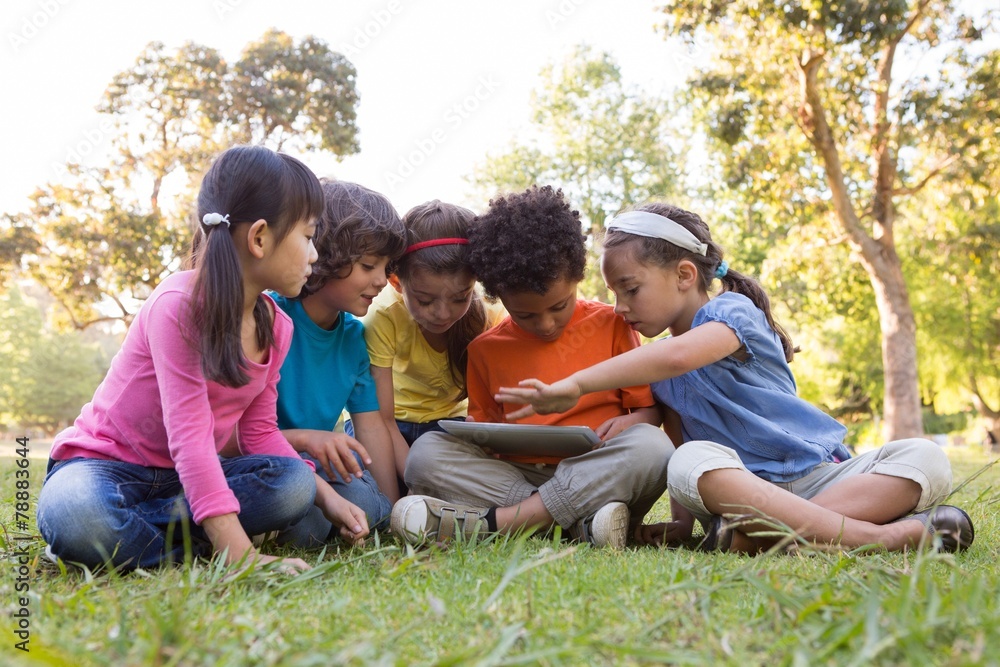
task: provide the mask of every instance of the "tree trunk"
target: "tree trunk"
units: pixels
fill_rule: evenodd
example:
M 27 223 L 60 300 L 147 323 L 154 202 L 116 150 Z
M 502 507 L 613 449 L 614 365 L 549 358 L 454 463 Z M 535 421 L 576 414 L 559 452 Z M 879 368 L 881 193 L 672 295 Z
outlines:
M 836 141 L 827 121 L 816 75 L 826 55 L 806 50 L 799 65 L 802 101 L 800 111 L 800 121 L 825 171 L 837 222 L 854 250 L 858 252 L 874 289 L 880 318 L 884 380 L 884 438 L 888 441 L 923 435 L 919 386 L 917 375 L 916 325 L 898 255 L 895 250 L 893 232 L 894 211 L 891 198 L 891 189 L 895 179 L 895 163 L 887 153 L 888 143 L 877 144 L 876 152 L 875 235 L 869 235 L 862 225 L 848 189 Z
M 986 426 L 988 433 L 984 443 L 988 446 L 991 451 L 1000 451 L 1000 409 L 993 409 L 987 403 L 981 392 L 976 378 L 975 373 L 970 373 L 970 383 L 972 394 L 972 399 L 973 405 L 977 411 L 986 422 Z
M 900 262 L 894 250 L 884 251 L 871 258 L 868 253 L 862 250 L 862 263 L 865 267 L 875 292 L 880 321 L 884 380 L 884 434 L 886 442 L 906 438 L 923 436 L 923 431 L 917 365 L 916 324 Z

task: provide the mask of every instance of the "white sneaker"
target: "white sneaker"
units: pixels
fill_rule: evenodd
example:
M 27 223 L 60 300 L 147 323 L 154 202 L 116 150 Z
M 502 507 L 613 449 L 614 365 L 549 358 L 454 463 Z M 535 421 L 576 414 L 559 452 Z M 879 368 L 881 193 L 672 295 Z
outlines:
M 612 502 L 603 506 L 595 513 L 577 522 L 569 531 L 571 537 L 582 542 L 587 542 L 597 546 L 619 549 L 624 548 L 627 539 L 630 514 L 627 506 L 620 502 Z
M 448 542 L 460 534 L 465 541 L 474 541 L 478 535 L 487 533 L 486 510 L 455 503 L 450 503 L 428 496 L 412 495 L 401 498 L 393 508 L 390 521 L 391 531 L 400 538 L 412 544 L 420 544 L 427 541 Z

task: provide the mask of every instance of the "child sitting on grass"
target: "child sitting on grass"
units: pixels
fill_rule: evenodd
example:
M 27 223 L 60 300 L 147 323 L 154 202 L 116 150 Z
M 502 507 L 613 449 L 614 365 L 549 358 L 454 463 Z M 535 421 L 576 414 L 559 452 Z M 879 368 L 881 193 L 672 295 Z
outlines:
M 414 207 L 403 218 L 407 242 L 406 251 L 390 265 L 392 289 L 384 289 L 364 320 L 366 339 L 383 418 L 393 440 L 398 475 L 402 478 L 410 445 L 423 433 L 442 429 L 437 424 L 440 419 L 464 419 L 467 412 L 465 380 L 467 347 L 475 337 L 499 323 L 504 315 L 501 307 L 485 302 L 477 291 L 475 277 L 469 264 L 468 234 L 476 216 L 471 210 L 434 200 Z
M 318 222 L 315 243 L 319 257 L 303 290 L 297 298 L 274 297 L 279 308 L 295 323 L 291 347 L 281 369 L 277 405 L 278 426 L 291 444 L 306 459 L 315 462 L 319 476 L 340 495 L 362 509 L 372 530 L 384 527 L 398 492 L 391 439 L 381 418 L 361 321 L 373 300 L 387 284 L 386 266 L 403 252 L 405 241 L 404 225 L 390 202 L 382 195 L 354 183 L 322 179 L 325 209 Z M 277 541 L 305 547 L 323 543 L 339 535 L 330 521 L 318 509 L 279 537 Z M 351 416 L 351 428 L 344 434 L 333 431 L 345 407 Z
M 652 382 L 655 396 L 679 415 L 685 441 L 671 460 L 668 484 L 671 497 L 701 522 L 706 532 L 703 549 L 754 553 L 777 545 L 773 524 L 789 527 L 798 536 L 813 543 L 851 548 L 879 544 L 892 551 L 928 544 L 950 552 L 970 547 L 975 535 L 970 517 L 960 508 L 941 504 L 951 491 L 952 477 L 948 458 L 936 444 L 921 438 L 898 440 L 852 459 L 842 443 L 846 429 L 834 419 L 798 397 L 789 364 L 794 350 L 788 335 L 773 321 L 768 297 L 756 281 L 729 268 L 703 219 L 693 213 L 668 204 L 652 203 L 618 216 L 608 227 L 601 267 L 606 281 L 616 295 L 616 310 L 639 332 L 651 338 L 669 330 L 671 336 L 618 357 L 561 377 L 556 382 L 539 377 L 507 384 L 498 397 L 504 404 L 530 404 L 510 415 L 514 418 L 576 410 L 594 395 L 637 382 Z M 690 537 L 693 522 L 689 515 L 669 523 L 643 527 L 639 540 L 667 544 Z M 721 281 L 721 293 L 712 297 L 709 290 L 715 280 Z
M 353 542 L 368 534 L 361 510 L 331 492 L 289 445 L 275 424 L 276 383 L 292 337 L 292 322 L 263 291 L 294 297 L 305 284 L 317 255 L 312 240 L 324 198 L 317 178 L 298 160 L 259 146 L 236 146 L 220 154 L 204 177 L 198 199 L 200 229 L 193 270 L 177 273 L 162 281 L 142 306 L 106 376 L 74 424 L 56 437 L 38 505 L 38 526 L 52 556 L 91 568 L 104 564 L 130 571 L 215 551 L 229 563 L 244 561 L 264 564 L 282 559 L 257 552 L 250 536 L 284 529 L 302 519 L 313 504 Z M 219 454 L 232 435 L 239 442 L 239 455 L 221 460 Z M 286 559 L 283 566 L 294 571 L 309 569 L 302 559 Z
M 618 548 L 624 546 L 630 523 L 636 526 L 665 490 L 667 463 L 674 449 L 667 435 L 657 427 L 662 419 L 647 385 L 596 393 L 567 414 L 524 420 L 533 424 L 591 426 L 604 441 L 599 448 L 556 464 L 496 459 L 476 445 L 442 432 L 426 433 L 413 444 L 406 467 L 405 482 L 416 495 L 403 498 L 392 510 L 392 532 L 409 541 L 531 528 L 547 528 L 558 523 L 575 539 Z M 607 304 L 577 300 L 577 286 L 584 274 L 586 247 L 578 213 L 552 187 L 533 187 L 523 193 L 497 197 L 470 232 L 470 263 L 489 297 L 499 297 L 510 316 L 469 345 L 467 379 L 470 420 L 506 422 L 506 407 L 494 400 L 494 394 L 528 374 L 554 379 L 638 347 L 638 338 Z

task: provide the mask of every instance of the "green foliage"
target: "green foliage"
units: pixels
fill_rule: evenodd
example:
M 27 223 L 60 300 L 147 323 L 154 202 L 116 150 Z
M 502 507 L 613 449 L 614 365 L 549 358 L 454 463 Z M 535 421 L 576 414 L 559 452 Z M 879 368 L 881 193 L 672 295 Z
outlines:
M 245 49 L 239 61 L 228 64 L 214 48 L 188 43 L 171 53 L 160 43 L 149 43 L 132 67 L 114 76 L 97 108 L 114 122 L 110 134 L 111 157 L 104 166 L 86 169 L 70 164 L 66 181 L 41 186 L 32 196 L 31 211 L 0 218 L 0 267 L 26 272 L 47 287 L 63 308 L 70 324 L 78 329 L 109 318 L 130 322 L 143 300 L 163 278 L 181 267 L 191 232 L 189 221 L 197 182 L 215 154 L 232 143 L 249 142 L 310 151 L 325 150 L 341 156 L 357 152 L 355 71 L 351 64 L 320 40 L 309 36 L 297 42 L 281 31 L 271 30 Z M 160 197 L 167 187 L 178 194 L 172 206 L 165 206 Z
M 898 257 L 907 258 L 895 212 L 933 182 L 977 183 L 995 170 L 999 109 L 997 66 L 1000 51 L 984 49 L 980 41 L 993 31 L 986 18 L 965 16 L 953 3 L 895 0 L 886 3 L 848 2 L 775 3 L 678 0 L 664 3 L 664 34 L 681 37 L 711 56 L 700 59 L 686 99 L 709 140 L 708 181 L 702 189 L 717 208 L 712 218 L 757 231 L 755 235 L 736 236 L 738 250 L 754 258 L 766 257 L 767 286 L 788 302 L 797 327 L 814 334 L 822 347 L 863 367 L 842 372 L 843 400 L 865 393 L 872 409 L 882 402 L 882 382 L 870 382 L 869 352 L 885 357 L 882 372 L 895 380 L 896 395 L 884 397 L 896 419 L 889 431 L 912 432 L 920 391 L 909 379 L 918 339 L 904 334 L 914 316 L 905 289 L 912 279 Z M 863 333 L 870 326 L 886 323 L 880 352 Z M 826 252 L 817 246 L 845 244 L 851 252 Z M 849 268 L 843 280 L 836 275 L 852 265 L 864 268 L 863 275 Z M 818 378 L 806 378 L 806 385 L 830 385 Z M 931 332 L 920 329 L 920 344 Z M 913 243 L 925 242 L 927 237 L 919 233 Z M 929 66 L 913 67 L 922 58 Z
M 96 345 L 83 342 L 78 332 L 58 333 L 48 329 L 39 309 L 25 300 L 20 290 L 12 286 L 0 296 L 0 356 L 5 360 L 0 375 L 0 427 L 41 428 L 50 433 L 68 424 L 79 414 L 80 406 L 89 401 L 106 370 L 108 360 Z
M 924 410 L 923 415 L 923 421 L 925 432 L 931 434 L 948 434 L 963 431 L 968 427 L 970 414 L 967 412 L 962 412 L 947 414 L 940 414 L 936 413 L 931 410 Z
M 919 198 L 913 217 L 905 226 L 918 228 L 901 239 L 913 288 L 912 293 L 919 325 L 921 386 L 925 401 L 942 411 L 954 411 L 968 405 L 971 393 L 980 401 L 984 412 L 1000 412 L 1000 266 L 996 260 L 1000 255 L 1000 178 L 995 178 L 995 186 L 983 187 L 956 184 Z
M 477 167 L 471 179 L 486 198 L 498 191 L 519 191 L 532 184 L 546 184 L 563 189 L 582 217 L 596 255 L 606 218 L 626 207 L 652 199 L 676 198 L 682 191 L 683 170 L 678 166 L 685 144 L 668 120 L 671 114 L 666 102 L 629 87 L 623 79 L 617 64 L 611 56 L 581 46 L 559 64 L 547 66 L 541 73 L 542 83 L 532 96 L 532 121 L 538 140 L 512 144 L 504 154 L 492 155 Z M 581 288 L 587 296 L 607 299 L 607 293 L 594 261 Z
M 275 143 L 278 150 L 287 143 L 305 151 L 328 150 L 340 157 L 359 152 L 355 120 L 358 97 L 355 87 L 356 72 L 353 66 L 343 55 L 333 52 L 322 40 L 309 36 L 297 44 L 285 33 L 271 29 L 260 40 L 247 46 L 228 79 L 229 90 L 225 91 L 230 121 L 238 130 L 237 138 L 248 143 Z

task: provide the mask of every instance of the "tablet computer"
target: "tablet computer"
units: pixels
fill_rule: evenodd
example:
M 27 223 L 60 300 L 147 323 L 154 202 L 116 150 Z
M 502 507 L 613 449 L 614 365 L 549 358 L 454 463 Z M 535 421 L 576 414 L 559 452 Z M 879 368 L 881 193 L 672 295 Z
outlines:
M 472 422 L 452 420 L 440 420 L 439 425 L 447 432 L 479 446 L 490 449 L 501 456 L 533 456 L 563 458 L 573 457 L 588 452 L 601 443 L 600 439 L 591 428 L 584 426 L 558 426 L 500 423 Z

